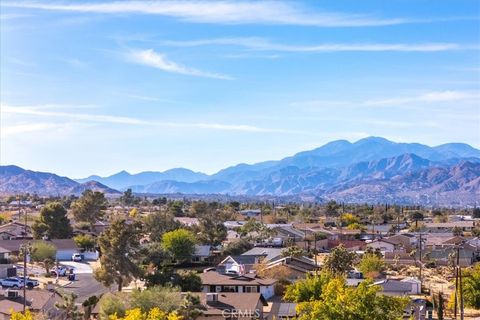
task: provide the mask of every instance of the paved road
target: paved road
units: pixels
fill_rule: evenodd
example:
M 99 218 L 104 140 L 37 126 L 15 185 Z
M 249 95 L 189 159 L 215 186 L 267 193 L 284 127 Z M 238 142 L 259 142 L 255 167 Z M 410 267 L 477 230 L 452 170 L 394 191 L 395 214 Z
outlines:
M 77 297 L 77 302 L 81 303 L 87 299 L 91 296 L 94 295 L 98 296 L 104 293 L 111 291 L 110 289 L 105 287 L 100 283 L 94 279 L 93 274 L 83 273 L 78 273 L 76 276 L 76 281 L 69 284 L 64 287 L 64 291 L 74 293 Z M 114 290 L 114 288 L 111 289 Z
M 93 273 L 93 269 L 92 268 L 89 264 L 84 262 L 64 261 L 60 261 L 59 264 L 62 265 L 73 268 L 75 274 L 91 274 Z

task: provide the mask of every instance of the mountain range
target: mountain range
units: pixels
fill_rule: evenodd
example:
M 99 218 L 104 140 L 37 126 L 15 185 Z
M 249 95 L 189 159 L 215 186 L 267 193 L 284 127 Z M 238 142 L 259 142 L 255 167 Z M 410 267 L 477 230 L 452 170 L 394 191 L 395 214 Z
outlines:
M 42 194 L 60 194 L 77 193 L 89 187 L 114 195 L 130 187 L 135 193 L 158 194 L 182 193 L 187 194 L 223 194 L 249 196 L 300 196 L 304 199 L 319 201 L 332 198 L 348 202 L 393 202 L 448 205 L 476 205 L 480 198 L 480 151 L 466 144 L 458 143 L 451 143 L 433 147 L 416 143 L 396 143 L 380 137 L 369 137 L 353 143 L 345 140 L 336 140 L 314 150 L 301 152 L 283 159 L 252 164 L 241 164 L 223 169 L 211 175 L 180 168 L 173 169 L 162 172 L 144 172 L 133 174 L 123 171 L 107 177 L 91 176 L 87 178 L 74 180 L 47 173 L 42 173 L 25 170 L 14 166 L 3 166 L 0 170 L 0 193 L 28 192 Z

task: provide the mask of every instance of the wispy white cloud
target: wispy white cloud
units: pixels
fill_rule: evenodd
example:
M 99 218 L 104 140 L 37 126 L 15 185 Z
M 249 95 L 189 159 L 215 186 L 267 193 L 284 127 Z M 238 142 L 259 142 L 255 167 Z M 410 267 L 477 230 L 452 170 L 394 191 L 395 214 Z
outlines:
M 16 19 L 25 18 L 29 17 L 31 16 L 26 14 L 8 13 L 9 14 L 0 12 L 0 21 L 4 21 Z
M 155 97 L 140 95 L 132 94 L 128 94 L 127 97 L 138 100 L 154 102 L 159 102 L 163 100 Z
M 291 103 L 291 106 L 300 107 L 357 107 L 362 106 L 366 107 L 399 106 L 405 106 L 423 104 L 429 104 L 438 103 L 436 104 L 455 102 L 476 102 L 480 101 L 480 93 L 475 91 L 464 91 L 446 90 L 444 91 L 433 91 L 417 95 L 386 98 L 378 98 L 359 101 L 337 100 L 318 100 L 304 101 Z
M 480 93 L 476 92 L 464 91 L 437 91 L 435 92 L 430 92 L 423 94 L 415 96 L 397 97 L 385 99 L 377 99 L 364 101 L 361 105 L 372 106 L 376 106 L 401 105 L 415 103 L 441 103 L 445 102 L 466 101 L 479 101 L 480 97 Z
M 172 1 L 124 1 L 80 2 L 71 3 L 67 2 L 26 2 L 16 1 L 4 2 L 4 6 L 11 7 L 74 12 L 112 14 L 139 14 L 158 15 L 175 18 L 186 22 L 203 23 L 242 24 L 265 24 L 296 25 L 326 27 L 351 27 L 384 26 L 411 23 L 422 23 L 445 20 L 445 18 L 412 19 L 408 18 L 385 18 L 367 14 L 354 14 L 335 12 L 326 12 L 313 9 L 295 2 L 278 1 Z M 464 17 L 446 19 L 465 19 Z
M 129 61 L 158 69 L 166 72 L 175 73 L 186 75 L 219 79 L 228 80 L 232 80 L 233 78 L 229 76 L 221 74 L 207 72 L 196 69 L 191 68 L 181 65 L 170 60 L 163 54 L 158 53 L 151 49 L 145 50 L 133 50 L 127 53 L 127 57 Z
M 343 43 L 332 43 L 313 45 L 300 45 L 282 44 L 276 43 L 264 38 L 252 37 L 238 37 L 236 38 L 223 38 L 177 41 L 163 41 L 162 44 L 171 46 L 182 47 L 192 47 L 212 45 L 222 45 L 237 46 L 259 51 L 296 52 L 328 52 L 357 51 L 374 52 L 387 51 L 410 52 L 432 52 L 471 49 L 478 49 L 478 46 L 474 45 L 470 46 L 460 45 L 453 43 L 420 43 L 416 44 L 400 43 L 359 43 L 355 44 Z
M 194 123 L 172 122 L 168 122 L 145 120 L 129 117 L 106 115 L 97 114 L 75 113 L 49 111 L 45 111 L 40 107 L 23 107 L 2 105 L 0 108 L 1 114 L 13 114 L 30 116 L 49 117 L 49 118 L 56 117 L 73 121 L 81 121 L 99 123 L 133 125 L 172 128 L 199 129 L 234 131 L 248 132 L 269 133 L 277 133 L 288 132 L 280 129 L 273 129 L 254 126 L 250 125 L 236 124 L 206 123 L 200 122 Z
M 0 136 L 1 138 L 5 138 L 9 136 L 25 134 L 26 133 L 34 132 L 39 131 L 50 130 L 58 127 L 58 124 L 46 123 L 29 123 L 27 124 L 22 124 L 6 126 L 2 126 L 0 130 Z

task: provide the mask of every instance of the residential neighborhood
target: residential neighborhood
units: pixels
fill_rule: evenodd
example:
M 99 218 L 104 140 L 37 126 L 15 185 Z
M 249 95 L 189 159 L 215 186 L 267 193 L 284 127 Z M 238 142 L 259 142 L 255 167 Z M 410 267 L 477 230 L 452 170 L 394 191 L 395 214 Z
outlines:
M 0 0 L 0 320 L 480 320 L 480 0 Z
M 478 316 L 474 298 L 479 292 L 470 290 L 465 275 L 479 273 L 480 249 L 480 210 L 476 208 L 463 210 L 435 209 L 389 205 L 377 206 L 345 205 L 331 201 L 325 204 L 309 205 L 285 204 L 289 209 L 288 220 L 269 203 L 208 202 L 194 199 L 184 201 L 138 197 L 128 190 L 120 197 L 107 199 L 99 192 L 85 191 L 82 196 L 71 198 L 39 198 L 26 202 L 32 196 L 22 196 L 23 202 L 6 198 L 1 204 L 0 277 L 4 292 L 0 305 L 0 312 L 6 320 L 12 312 L 23 311 L 23 305 L 34 314 L 47 316 L 51 319 L 64 319 L 66 313 L 71 312 L 93 319 L 106 319 L 110 316 L 123 314 L 130 308 L 135 309 L 144 299 L 166 311 L 173 311 L 187 319 L 225 319 L 225 312 L 233 319 L 305 319 L 309 317 L 304 308 L 309 299 L 298 295 L 296 287 L 312 282 L 341 278 L 346 290 L 374 289 L 375 295 L 387 297 L 402 308 L 401 316 L 405 319 L 432 319 L 454 317 L 456 300 L 462 291 L 462 313 L 472 319 Z M 168 308 L 160 301 L 165 295 L 177 296 Z M 457 283 L 460 271 L 465 282 L 461 290 Z M 191 307 L 180 309 L 182 299 Z M 24 262 L 26 267 L 27 282 L 23 282 Z M 244 212 L 260 212 L 253 216 Z M 460 313 L 460 302 L 455 309 Z

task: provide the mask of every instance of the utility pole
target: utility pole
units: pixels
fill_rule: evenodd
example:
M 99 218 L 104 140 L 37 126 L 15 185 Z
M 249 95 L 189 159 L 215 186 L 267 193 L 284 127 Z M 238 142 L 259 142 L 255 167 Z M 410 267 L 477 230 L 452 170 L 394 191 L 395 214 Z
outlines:
M 419 249 L 420 271 L 420 276 L 419 274 L 421 286 L 422 288 L 422 268 L 423 264 L 422 259 L 422 234 L 420 231 L 419 236 Z
M 460 319 L 463 320 L 464 320 L 464 298 L 463 293 L 462 276 L 462 272 L 460 264 L 458 268 L 459 278 L 459 287 L 460 293 L 459 291 L 460 301 Z
M 27 229 L 27 213 L 25 209 L 24 211 L 24 231 L 22 247 L 23 247 L 23 311 L 25 314 L 26 308 L 26 303 L 27 299 L 26 294 L 26 288 L 27 266 L 27 258 L 28 250 L 26 241 Z M 19 217 L 20 219 L 21 213 L 20 198 L 18 195 L 17 199 L 18 203 L 18 207 Z
M 460 320 L 464 320 L 464 313 L 463 294 L 462 277 L 461 273 L 460 260 L 460 244 L 457 248 L 456 264 L 455 269 L 455 291 L 454 295 L 455 299 L 454 308 L 454 319 L 457 319 L 458 309 L 458 302 L 460 299 Z

